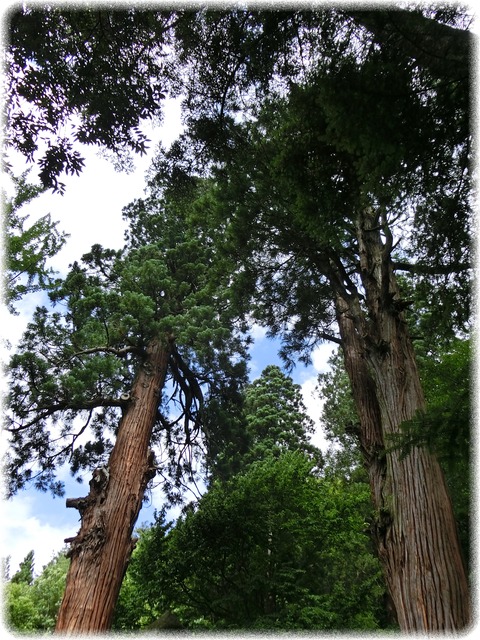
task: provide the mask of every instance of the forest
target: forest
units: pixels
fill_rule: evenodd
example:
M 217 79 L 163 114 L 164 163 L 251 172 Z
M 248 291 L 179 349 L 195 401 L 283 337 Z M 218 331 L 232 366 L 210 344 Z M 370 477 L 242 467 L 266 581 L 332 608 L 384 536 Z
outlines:
M 5 256 L 4 299 L 11 314 L 32 293 L 42 291 L 45 303 L 36 307 L 4 370 L 9 384 L 4 424 L 8 445 L 4 457 L 6 499 L 30 488 L 65 497 L 61 468 L 89 484 L 81 496 L 66 496 L 66 508 L 78 511 L 79 527 L 54 559 L 38 572 L 33 548 L 13 575 L 4 564 L 5 625 L 18 632 L 89 633 L 170 629 L 189 631 L 247 630 L 251 631 L 454 632 L 473 625 L 472 598 L 475 570 L 471 549 L 472 297 L 474 238 L 473 140 L 471 114 L 474 35 L 469 9 L 458 4 L 417 4 L 406 7 L 321 6 L 317 8 L 205 7 L 186 8 L 18 6 L 8 14 L 4 93 L 3 170 L 15 186 L 15 195 L 4 200 Z M 85 166 L 84 149 L 91 145 L 112 156 L 118 169 L 125 172 L 150 145 L 141 124 L 160 123 L 168 99 L 181 99 L 183 131 L 170 146 L 157 145 L 142 195 L 122 209 L 126 229 L 123 249 L 101 246 L 93 235 L 90 252 L 73 257 L 66 276 L 53 272 L 48 262 L 66 242 L 62 228 L 47 215 L 34 222 L 21 210 L 43 192 L 66 193 L 65 176 L 80 175 Z M 326 342 L 334 348 L 327 372 L 319 375 L 317 392 L 328 450 L 311 443 L 315 427 L 290 372 Z M 262 326 L 279 347 L 282 365 L 269 364 L 255 379 L 249 374 L 252 326 Z M 150 524 L 137 521 L 153 486 L 162 486 L 163 497 Z M 20 153 L 34 170 L 17 176 L 8 154 Z M 203 488 L 192 500 L 191 486 Z

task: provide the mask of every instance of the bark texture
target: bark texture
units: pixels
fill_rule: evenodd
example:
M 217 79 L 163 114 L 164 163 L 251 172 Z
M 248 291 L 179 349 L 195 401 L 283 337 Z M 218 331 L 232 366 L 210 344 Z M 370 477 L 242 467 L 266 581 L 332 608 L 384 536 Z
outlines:
M 170 349 L 160 342 L 152 342 L 147 350 L 147 355 L 133 385 L 129 402 L 119 426 L 117 439 L 106 468 L 96 469 L 90 482 L 90 493 L 84 498 L 67 500 L 67 506 L 77 508 L 81 515 L 81 527 L 76 537 L 65 541 L 72 543 L 69 552 L 71 560 L 64 597 L 60 607 L 55 631 L 63 634 L 101 632 L 109 629 L 124 574 L 135 543 L 132 539 L 132 531 L 140 510 L 146 486 L 155 473 L 153 455 L 148 451 L 160 396 L 165 380 Z
M 368 471 L 376 516 L 372 530 L 400 627 L 405 631 L 449 631 L 463 629 L 469 624 L 471 615 L 468 584 L 451 503 L 442 471 L 435 457 L 424 448 L 414 448 L 406 455 L 392 447 L 392 436 L 399 435 L 401 424 L 423 409 L 425 405 L 414 355 L 391 262 L 391 240 L 388 229 L 379 216 L 367 210 L 359 219 L 357 228 L 363 296 L 338 288 L 336 307 L 346 366 L 360 420 L 360 444 Z

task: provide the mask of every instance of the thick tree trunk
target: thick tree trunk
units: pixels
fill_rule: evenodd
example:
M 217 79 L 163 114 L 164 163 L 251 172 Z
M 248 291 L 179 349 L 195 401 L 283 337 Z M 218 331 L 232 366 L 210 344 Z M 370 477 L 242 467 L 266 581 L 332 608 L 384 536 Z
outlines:
M 342 339 L 345 362 L 360 420 L 360 442 L 369 474 L 376 517 L 373 532 L 400 627 L 405 631 L 440 631 L 464 629 L 470 622 L 470 605 L 468 583 L 460 549 L 452 507 L 441 468 L 434 456 L 424 448 L 413 448 L 406 456 L 393 446 L 392 437 L 401 433 L 400 425 L 425 407 L 413 350 L 401 307 L 401 303 L 390 259 L 391 242 L 385 224 L 381 235 L 378 221 L 371 212 L 365 212 L 358 225 L 358 235 L 362 280 L 365 297 L 337 292 L 337 316 Z
M 109 629 L 124 574 L 134 546 L 132 531 L 140 510 L 147 482 L 155 475 L 153 456 L 149 452 L 149 445 L 157 411 L 160 394 L 164 384 L 170 350 L 166 345 L 159 342 L 152 342 L 147 350 L 147 356 L 138 373 L 132 388 L 130 400 L 120 424 L 115 445 L 110 456 L 108 467 L 95 470 L 90 485 L 90 494 L 84 498 L 67 500 L 67 506 L 77 508 L 81 515 L 81 527 L 76 537 L 70 540 L 71 546 L 69 553 L 71 560 L 65 592 L 59 611 L 55 632 L 64 633 L 84 633 L 101 632 Z

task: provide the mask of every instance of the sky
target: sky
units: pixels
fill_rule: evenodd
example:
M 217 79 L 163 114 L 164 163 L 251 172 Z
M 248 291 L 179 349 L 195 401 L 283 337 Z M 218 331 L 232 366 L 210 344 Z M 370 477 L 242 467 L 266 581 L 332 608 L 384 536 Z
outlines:
M 66 176 L 63 180 L 66 185 L 65 195 L 44 193 L 21 211 L 29 214 L 32 221 L 49 212 L 53 220 L 59 220 L 59 229 L 69 234 L 66 246 L 48 263 L 61 275 L 65 275 L 70 264 L 97 243 L 113 249 L 123 247 L 125 225 L 121 213 L 124 206 L 144 195 L 144 177 L 158 140 L 167 148 L 181 131 L 180 108 L 179 102 L 171 101 L 165 104 L 165 114 L 163 126 L 144 129 L 154 143 L 145 157 L 135 157 L 135 171 L 129 174 L 117 172 L 110 161 L 100 156 L 95 148 L 85 148 L 86 165 L 80 176 Z M 64 539 L 75 535 L 80 527 L 78 510 L 65 508 L 65 498 L 58 498 L 30 489 L 21 492 L 1 505 L 2 527 L 0 535 L 0 557 L 10 556 L 10 576 L 17 570 L 19 564 L 31 549 L 35 550 L 35 570 L 37 574 L 64 545 Z M 306 367 L 300 363 L 291 374 L 294 382 L 300 385 L 307 410 L 318 426 L 313 440 L 315 444 L 325 449 L 326 445 L 320 426 L 321 401 L 315 390 L 318 373 L 328 370 L 327 361 L 335 346 L 326 343 L 312 353 L 312 366 Z M 19 339 L 36 305 L 45 302 L 41 294 L 32 294 L 17 305 L 20 315 L 12 316 L 2 307 L 0 316 L 1 336 L 14 346 Z M 250 379 L 257 378 L 268 364 L 282 365 L 277 353 L 278 343 L 267 338 L 265 329 L 257 326 L 251 330 L 255 341 L 251 352 Z M 159 509 L 163 504 L 161 490 L 156 490 L 141 512 L 136 525 L 152 521 L 155 508 Z M 88 493 L 88 481 L 81 485 L 76 483 L 65 469 L 61 478 L 66 484 L 66 497 L 79 497 Z M 23 158 L 15 157 L 14 164 L 18 174 L 25 168 Z M 9 351 L 3 347 L 2 360 L 8 359 Z M 31 180 L 35 180 L 36 168 L 32 167 Z

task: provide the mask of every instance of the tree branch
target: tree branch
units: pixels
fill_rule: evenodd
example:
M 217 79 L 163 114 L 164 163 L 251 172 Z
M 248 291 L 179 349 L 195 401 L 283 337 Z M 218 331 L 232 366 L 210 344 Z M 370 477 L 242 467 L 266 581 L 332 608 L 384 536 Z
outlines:
M 66 401 L 57 403 L 45 408 L 40 407 L 35 410 L 36 412 L 40 411 L 35 418 L 26 423 L 20 424 L 15 427 L 4 426 L 5 431 L 13 433 L 25 430 L 59 412 L 70 410 L 75 411 L 90 411 L 96 408 L 103 407 L 124 407 L 125 401 L 119 398 L 110 398 L 98 397 L 84 402 L 70 403 Z
M 355 21 L 372 33 L 377 42 L 394 44 L 407 55 L 415 59 L 418 65 L 429 70 L 435 77 L 454 80 L 465 80 L 469 73 L 469 62 L 473 40 L 472 34 L 466 30 L 455 28 L 424 16 L 419 12 L 399 10 L 395 11 L 361 10 L 347 12 Z
M 464 273 L 469 271 L 472 269 L 472 265 L 468 263 L 454 263 L 443 265 L 427 265 L 423 263 L 410 263 L 401 261 L 397 262 L 393 261 L 392 264 L 394 271 L 405 271 L 413 274 L 422 275 L 443 275 L 451 273 Z
M 96 347 L 76 352 L 69 357 L 70 359 L 84 355 L 88 355 L 98 353 L 109 353 L 115 355 L 120 358 L 126 357 L 129 354 L 144 355 L 144 351 L 142 348 L 135 346 L 128 346 L 120 348 L 117 348 L 105 346 L 103 347 Z

